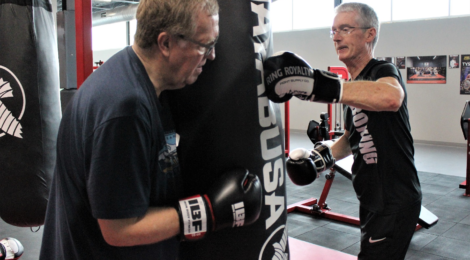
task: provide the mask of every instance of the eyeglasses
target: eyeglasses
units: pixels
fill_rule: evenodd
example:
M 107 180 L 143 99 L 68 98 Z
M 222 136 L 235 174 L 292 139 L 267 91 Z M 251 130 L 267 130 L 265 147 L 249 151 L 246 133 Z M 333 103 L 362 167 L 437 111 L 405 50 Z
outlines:
M 353 30 L 357 28 L 358 29 L 369 29 L 373 27 L 344 27 L 337 30 L 331 30 L 330 33 L 330 38 L 334 38 L 334 36 L 338 33 L 339 35 L 344 37 L 345 36 L 349 35 Z
M 216 38 L 212 44 L 204 44 L 190 38 L 188 38 L 183 35 L 178 35 L 178 37 L 180 37 L 182 39 L 195 44 L 201 47 L 205 48 L 204 57 L 208 57 L 214 48 L 218 40 L 218 37 Z

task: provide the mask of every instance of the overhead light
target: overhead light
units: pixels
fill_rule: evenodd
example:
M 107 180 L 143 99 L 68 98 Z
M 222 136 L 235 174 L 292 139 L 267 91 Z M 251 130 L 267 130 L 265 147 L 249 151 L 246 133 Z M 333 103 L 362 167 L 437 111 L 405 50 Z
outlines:
M 420 60 L 419 56 L 417 56 L 418 60 Z
M 433 61 L 436 57 L 435 55 L 433 58 Z

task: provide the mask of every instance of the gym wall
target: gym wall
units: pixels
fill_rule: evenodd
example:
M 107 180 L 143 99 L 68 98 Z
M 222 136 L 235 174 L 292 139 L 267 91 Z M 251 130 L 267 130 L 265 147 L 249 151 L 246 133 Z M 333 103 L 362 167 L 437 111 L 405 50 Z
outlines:
M 460 117 L 466 100 L 470 100 L 470 96 L 460 94 L 459 89 L 460 69 L 447 69 L 447 84 L 407 84 L 408 98 L 408 106 L 413 137 L 417 143 L 437 144 L 461 146 L 466 145 L 460 126 Z M 380 35 L 374 57 L 421 56 L 463 54 L 470 54 L 469 42 L 470 36 L 467 32 L 470 21 L 470 16 L 426 20 L 386 23 L 381 24 Z M 282 50 L 289 50 L 295 52 L 304 58 L 315 68 L 327 70 L 328 66 L 345 66 L 337 58 L 332 40 L 329 36 L 330 27 L 320 29 L 274 33 L 274 52 Z M 292 130 L 306 131 L 309 120 L 318 120 L 321 112 L 327 112 L 327 106 L 323 104 L 303 102 L 293 98 L 290 102 L 290 125 Z M 406 78 L 406 69 L 401 69 L 402 76 Z
M 459 81 L 460 69 L 447 69 L 447 84 L 407 84 L 409 113 L 412 132 L 415 142 L 420 143 L 465 146 L 466 142 L 463 137 L 460 126 L 460 116 L 466 100 L 470 100 L 470 96 L 459 94 Z M 440 18 L 427 20 L 381 23 L 380 37 L 375 52 L 375 57 L 420 56 L 463 54 L 470 54 L 469 42 L 470 38 L 467 27 L 470 22 L 470 16 L 464 17 Z M 319 29 L 274 33 L 274 52 L 282 50 L 289 50 L 297 53 L 309 62 L 313 67 L 326 70 L 330 66 L 345 66 L 337 59 L 332 40 L 329 36 L 330 28 L 321 28 Z M 290 126 L 293 131 L 305 131 L 309 121 L 313 119 L 318 121 L 321 112 L 326 112 L 328 107 L 324 104 L 303 102 L 293 98 L 290 102 Z M 119 50 L 94 51 L 94 60 L 106 60 Z M 401 69 L 402 76 L 406 78 L 406 69 Z M 282 113 L 284 106 L 280 106 Z

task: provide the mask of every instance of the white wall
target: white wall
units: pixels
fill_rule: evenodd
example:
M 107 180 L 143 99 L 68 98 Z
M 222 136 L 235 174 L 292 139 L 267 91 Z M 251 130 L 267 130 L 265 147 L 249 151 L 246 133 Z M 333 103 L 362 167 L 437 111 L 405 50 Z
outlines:
M 407 84 L 408 98 L 408 105 L 413 136 L 416 142 L 462 146 L 466 144 L 460 128 L 460 116 L 465 102 L 470 96 L 459 94 L 459 81 L 460 69 L 447 69 L 447 84 Z M 381 24 L 380 38 L 375 53 L 375 57 L 418 56 L 448 55 L 457 54 L 470 54 L 470 34 L 466 28 L 470 21 L 470 16 L 460 17 L 388 23 Z M 328 66 L 343 66 L 336 56 L 332 41 L 329 37 L 329 27 L 311 30 L 274 33 L 274 51 L 287 50 L 295 52 L 304 58 L 315 68 L 326 70 Z M 294 131 L 305 131 L 309 121 L 313 119 L 318 121 L 321 112 L 327 112 L 327 104 L 303 102 L 293 98 L 290 102 L 290 128 Z M 94 51 L 93 61 L 106 60 L 120 49 Z M 406 69 L 401 69 L 402 76 L 406 78 Z
M 407 84 L 408 98 L 408 105 L 412 134 L 416 142 L 462 146 L 466 144 L 460 126 L 460 118 L 465 102 L 470 96 L 459 94 L 460 69 L 451 69 L 447 68 L 447 84 Z M 381 24 L 380 36 L 374 57 L 421 56 L 426 56 L 460 54 L 470 54 L 470 35 L 467 28 L 470 23 L 470 16 L 449 18 L 388 23 Z M 289 50 L 298 54 L 308 61 L 315 68 L 326 70 L 328 66 L 344 66 L 337 58 L 332 41 L 329 37 L 329 28 L 310 30 L 274 33 L 274 51 Z M 290 102 L 290 123 L 291 129 L 305 131 L 309 121 L 313 119 L 318 121 L 320 113 L 327 111 L 327 106 L 323 104 L 303 102 L 293 98 Z M 401 69 L 402 76 L 406 79 L 406 69 Z
M 93 51 L 93 61 L 96 62 L 100 60 L 105 62 L 107 60 L 112 56 L 121 50 L 123 49 L 121 48 L 119 49 L 111 49 L 105 50 Z

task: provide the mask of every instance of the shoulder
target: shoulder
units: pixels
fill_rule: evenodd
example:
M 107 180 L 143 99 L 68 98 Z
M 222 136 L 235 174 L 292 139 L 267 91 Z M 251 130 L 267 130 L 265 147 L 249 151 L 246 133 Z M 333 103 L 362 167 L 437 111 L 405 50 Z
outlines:
M 397 71 L 397 67 L 393 64 L 389 62 L 383 61 L 375 61 L 377 62 L 373 65 L 372 70 L 373 72 L 374 70 L 378 73 L 379 72 L 389 72 L 396 73 Z
M 377 63 L 372 67 L 371 72 L 371 77 L 375 79 L 377 79 L 385 77 L 393 77 L 399 79 L 400 79 L 400 74 L 397 68 L 394 64 L 387 62 L 381 61 L 377 61 Z

